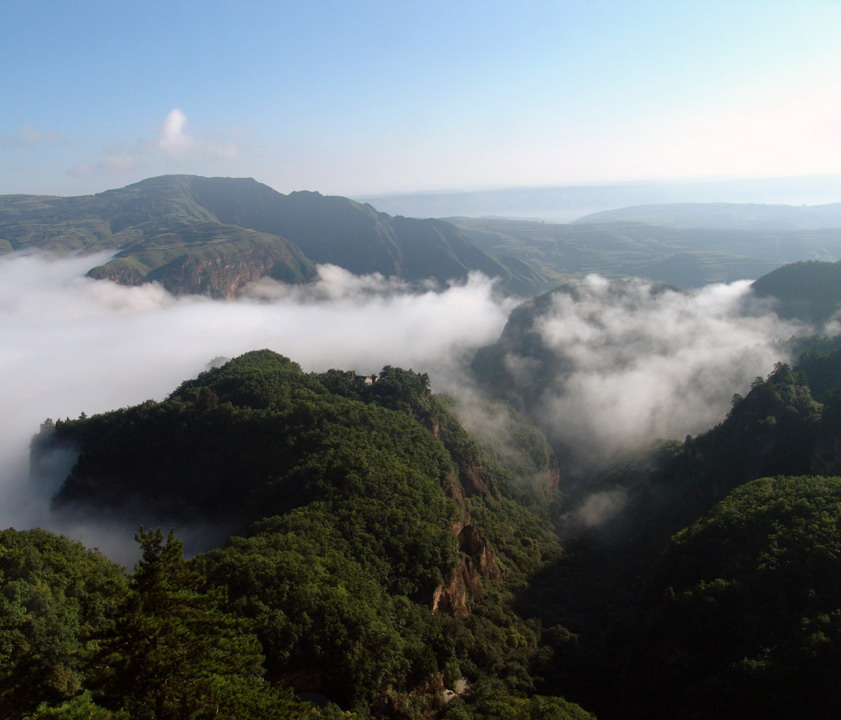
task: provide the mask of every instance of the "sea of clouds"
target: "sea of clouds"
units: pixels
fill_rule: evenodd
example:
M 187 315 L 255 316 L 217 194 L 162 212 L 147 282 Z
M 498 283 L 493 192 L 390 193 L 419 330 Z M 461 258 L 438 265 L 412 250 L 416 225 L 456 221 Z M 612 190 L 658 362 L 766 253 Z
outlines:
M 108 531 L 50 512 L 49 499 L 56 486 L 33 486 L 29 479 L 28 450 L 31 439 L 46 418 L 79 417 L 135 404 L 148 399 L 162 400 L 183 381 L 203 371 L 214 359 L 233 357 L 253 349 L 269 348 L 292 358 L 308 372 L 339 368 L 370 375 L 388 364 L 431 373 L 441 389 L 453 381 L 451 370 L 464 351 L 495 340 L 513 303 L 497 299 L 491 282 L 479 275 L 440 291 L 409 291 L 406 287 L 377 276 L 358 278 L 337 267 L 322 266 L 319 281 L 308 287 L 288 287 L 263 282 L 241 300 L 224 302 L 200 297 L 174 297 L 155 284 L 131 288 L 83 277 L 86 270 L 107 258 L 87 257 L 59 260 L 39 255 L 7 255 L 0 258 L 0 361 L 5 396 L 0 411 L 0 527 L 47 527 L 109 550 Z
M 84 278 L 84 272 L 107 257 L 50 258 L 46 256 L 13 254 L 0 257 L 0 365 L 6 393 L 0 412 L 0 527 L 47 527 L 108 551 L 112 548 L 108 522 L 96 524 L 51 512 L 48 502 L 72 457 L 58 460 L 55 478 L 34 484 L 29 476 L 28 451 L 31 439 L 46 418 L 78 417 L 164 397 L 184 380 L 198 374 L 217 358 L 229 358 L 254 349 L 269 348 L 290 357 L 309 372 L 341 367 L 369 375 L 389 364 L 430 373 L 434 390 L 466 394 L 472 385 L 464 369 L 476 348 L 496 341 L 515 302 L 497 293 L 492 282 L 479 274 L 444 288 L 416 289 L 378 276 L 358 277 L 333 266 L 321 266 L 318 282 L 308 286 L 285 286 L 268 281 L 255 284 L 239 301 L 217 301 L 202 297 L 173 297 L 157 284 L 129 287 Z M 691 295 L 672 293 L 650 296 L 642 282 L 632 303 L 610 301 L 606 281 L 594 276 L 583 281 L 581 301 L 559 298 L 534 328 L 574 366 L 562 386 L 549 387 L 540 409 L 543 425 L 555 439 L 578 447 L 583 457 L 604 456 L 655 436 L 681 438 L 721 420 L 734 392 L 744 392 L 754 376 L 767 374 L 783 353 L 778 342 L 797 330 L 770 313 L 739 314 L 747 283 L 713 286 Z M 473 427 L 482 418 L 470 417 Z

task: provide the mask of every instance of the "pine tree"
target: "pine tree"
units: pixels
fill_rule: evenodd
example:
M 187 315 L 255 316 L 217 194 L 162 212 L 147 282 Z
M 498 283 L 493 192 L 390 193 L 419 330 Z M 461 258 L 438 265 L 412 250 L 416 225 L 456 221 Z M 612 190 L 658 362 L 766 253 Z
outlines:
M 136 537 L 142 548 L 142 558 L 136 567 L 129 596 L 110 635 L 102 639 L 99 657 L 98 699 L 107 709 L 128 711 L 133 720 L 173 720 L 227 717 L 232 718 L 302 718 L 310 715 L 308 707 L 273 689 L 262 677 L 262 658 L 258 642 L 243 621 L 223 612 L 224 592 L 218 589 L 202 592 L 202 577 L 189 569 L 183 558 L 183 545 L 171 531 L 165 540 L 160 530 L 146 532 L 141 528 Z

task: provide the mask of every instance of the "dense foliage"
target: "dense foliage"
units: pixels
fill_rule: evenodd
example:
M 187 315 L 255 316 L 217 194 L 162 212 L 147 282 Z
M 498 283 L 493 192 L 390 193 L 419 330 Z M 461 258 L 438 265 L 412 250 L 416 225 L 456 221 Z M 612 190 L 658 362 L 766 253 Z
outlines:
M 819 718 L 837 717 L 841 709 L 838 679 L 841 668 L 841 574 L 837 573 L 841 556 L 841 477 L 779 477 L 758 479 L 737 488 L 706 516 L 674 536 L 655 568 L 650 590 L 661 599 L 652 603 L 639 646 L 634 648 L 636 692 L 655 700 L 648 710 L 674 717 L 740 718 L 745 717 L 785 718 L 797 715 Z
M 121 569 L 96 552 L 86 550 L 81 545 L 40 530 L 20 532 L 6 529 L 0 533 L 0 717 L 9 718 L 19 717 L 34 709 L 40 702 L 58 700 L 78 693 L 83 686 L 85 675 L 84 656 L 91 651 L 96 636 L 112 626 L 115 610 L 128 589 Z
M 255 717 L 274 717 L 264 710 L 281 687 L 318 695 L 364 716 L 414 718 L 451 710 L 461 717 L 490 712 L 477 698 L 516 708 L 521 717 L 576 710 L 560 700 L 520 701 L 535 692 L 535 670 L 545 661 L 539 621 L 523 619 L 512 609 L 513 591 L 561 551 L 545 517 L 528 508 L 552 494 L 553 455 L 538 430 L 510 421 L 528 441 L 528 459 L 483 450 L 454 418 L 450 401 L 431 395 L 427 376 L 388 366 L 371 379 L 341 370 L 307 375 L 292 361 L 266 350 L 246 354 L 181 385 L 168 399 L 95 416 L 47 423 L 32 447 L 35 461 L 55 447 L 75 447 L 79 456 L 56 498 L 56 506 L 86 513 L 112 510 L 173 524 L 227 523 L 242 534 L 184 564 L 179 541 L 154 533 L 139 533 L 144 553 L 125 599 L 113 612 L 113 634 L 99 641 L 85 695 L 66 694 L 41 711 L 51 713 L 59 701 L 142 717 L 200 717 L 239 702 Z
M 572 632 L 544 635 L 556 652 L 552 668 L 545 673 L 544 691 L 560 692 L 596 710 L 600 718 L 699 717 L 786 717 L 802 711 L 811 717 L 834 717 L 838 710 L 834 687 L 839 637 L 833 628 L 839 605 L 835 582 L 841 550 L 836 533 L 841 526 L 840 479 L 812 476 L 841 474 L 841 426 L 837 392 L 841 381 L 833 344 L 815 340 L 795 368 L 780 363 L 766 379 L 757 378 L 745 397 L 735 396 L 732 410 L 720 425 L 683 443 L 661 443 L 609 471 L 589 492 L 621 492 L 625 509 L 615 517 L 567 542 L 565 556 L 539 572 L 519 601 L 522 612 L 540 617 L 546 627 L 560 622 Z M 813 386 L 824 402 L 813 399 Z
M 75 447 L 80 454 L 55 502 L 76 512 L 112 510 L 178 523 L 228 523 L 238 534 L 186 563 L 176 536 L 140 530 L 143 557 L 131 576 L 80 546 L 40 531 L 2 534 L 3 668 L 0 703 L 7 717 L 235 717 L 584 720 L 589 708 L 604 718 L 836 717 L 841 710 L 841 580 L 841 353 L 835 340 L 802 341 L 797 365 L 778 364 L 767 378 L 758 378 L 717 427 L 682 442 L 659 443 L 626 458 L 588 486 L 565 487 L 547 439 L 512 409 L 480 400 L 462 413 L 476 422 L 459 423 L 454 400 L 432 395 L 427 376 L 390 366 L 370 378 L 339 370 L 309 375 L 288 359 L 267 351 L 250 353 L 183 383 L 168 399 L 89 418 L 47 423 L 32 447 L 35 460 L 55 447 Z M 576 506 L 592 495 L 621 498 L 623 511 L 595 526 L 576 525 Z M 329 704 L 322 708 L 295 699 L 293 693 Z

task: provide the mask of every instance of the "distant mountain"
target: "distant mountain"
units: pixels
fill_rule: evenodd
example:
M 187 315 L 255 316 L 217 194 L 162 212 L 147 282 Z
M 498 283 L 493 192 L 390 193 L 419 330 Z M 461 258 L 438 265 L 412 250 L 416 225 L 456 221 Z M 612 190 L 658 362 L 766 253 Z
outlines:
M 677 228 L 703 228 L 765 230 L 804 230 L 822 228 L 841 228 L 841 203 L 807 206 L 718 203 L 670 203 L 672 204 L 641 205 L 598 212 L 578 219 L 575 224 L 634 222 Z
M 805 260 L 841 261 L 841 231 L 832 229 L 796 230 L 768 230 L 664 227 L 629 221 L 593 224 L 554 224 L 521 220 L 481 219 L 458 217 L 449 219 L 480 247 L 490 254 L 510 256 L 527 263 L 556 284 L 574 276 L 596 273 L 609 277 L 635 276 L 688 289 L 712 283 L 757 278 L 784 264 Z
M 65 198 L 16 195 L 0 197 L 0 252 L 35 248 L 59 252 L 91 252 L 110 249 L 119 251 L 111 261 L 90 271 L 89 275 L 131 285 L 155 280 L 175 293 L 202 293 L 218 297 L 233 297 L 250 281 L 266 276 L 288 283 L 307 282 L 315 277 L 315 263 L 333 263 L 358 274 L 378 273 L 411 281 L 433 279 L 439 282 L 465 278 L 471 270 L 499 279 L 504 290 L 525 295 L 531 294 L 541 279 L 523 263 L 490 257 L 450 224 L 441 221 L 394 218 L 346 198 L 323 196 L 312 191 L 283 195 L 252 179 L 210 178 L 176 175 L 147 179 L 136 184 L 90 196 Z
M 538 219 L 555 222 L 569 222 L 590 213 L 636 205 L 659 203 L 705 203 L 709 202 L 811 204 L 836 202 L 841 196 L 841 176 L 817 176 L 802 178 L 776 178 L 745 180 L 721 180 L 682 182 L 636 182 L 571 186 L 518 187 L 489 190 L 435 192 L 361 196 L 355 199 L 369 203 L 381 211 L 421 218 L 454 216 L 481 217 L 487 216 Z

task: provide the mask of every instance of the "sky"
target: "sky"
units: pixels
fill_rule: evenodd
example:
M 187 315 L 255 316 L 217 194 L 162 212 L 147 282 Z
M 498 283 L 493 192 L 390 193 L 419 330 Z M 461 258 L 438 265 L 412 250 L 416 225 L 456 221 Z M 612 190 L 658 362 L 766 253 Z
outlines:
M 841 3 L 836 0 L 520 0 L 238 0 L 149 0 L 134 3 L 93 0 L 4 0 L 0 6 L 0 193 L 90 194 L 168 172 L 254 178 L 282 192 L 305 189 L 344 195 L 433 190 L 701 178 L 755 178 L 839 173 L 841 164 Z

